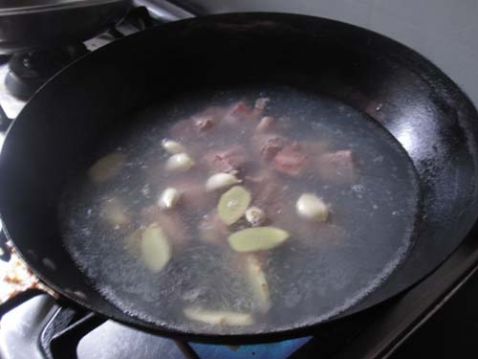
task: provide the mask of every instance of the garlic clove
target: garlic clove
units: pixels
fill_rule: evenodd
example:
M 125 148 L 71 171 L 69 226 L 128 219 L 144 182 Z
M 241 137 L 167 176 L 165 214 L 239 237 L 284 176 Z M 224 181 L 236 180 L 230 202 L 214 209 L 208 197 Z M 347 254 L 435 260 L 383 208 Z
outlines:
M 237 184 L 241 182 L 234 174 L 228 173 L 217 173 L 213 175 L 212 175 L 207 181 L 205 186 L 207 191 L 214 191 L 227 188 L 235 184 Z
M 169 171 L 176 172 L 185 172 L 192 168 L 193 167 L 195 163 L 194 161 L 188 154 L 184 153 L 180 153 L 172 155 L 168 160 L 167 160 L 165 168 Z
M 173 140 L 165 139 L 163 139 L 161 143 L 162 146 L 164 150 L 170 154 L 177 154 L 186 152 L 186 150 L 183 145 Z
M 311 193 L 303 193 L 299 198 L 296 204 L 296 208 L 298 215 L 306 219 L 315 221 L 320 222 L 325 222 L 329 215 L 329 211 L 328 207 L 322 199 Z
M 164 190 L 161 194 L 158 201 L 158 206 L 163 209 L 170 209 L 174 208 L 180 199 L 181 195 L 181 194 L 177 189 L 170 187 Z

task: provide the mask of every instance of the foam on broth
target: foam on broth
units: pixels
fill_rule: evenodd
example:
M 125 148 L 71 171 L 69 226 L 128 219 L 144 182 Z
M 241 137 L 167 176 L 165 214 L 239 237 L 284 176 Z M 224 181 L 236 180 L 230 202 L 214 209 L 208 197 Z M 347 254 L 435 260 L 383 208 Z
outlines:
M 84 175 L 72 180 L 65 193 L 60 215 L 65 234 L 65 246 L 81 270 L 92 280 L 107 299 L 126 312 L 147 321 L 179 330 L 206 333 L 235 334 L 287 329 L 327 319 L 354 305 L 385 280 L 399 264 L 411 246 L 418 204 L 418 184 L 412 164 L 398 143 L 384 130 L 365 115 L 331 98 L 307 94 L 290 88 L 275 87 L 259 90 L 251 88 L 225 92 L 214 91 L 178 98 L 165 105 L 148 108 L 138 116 L 138 126 L 116 134 L 98 153 L 98 158 L 114 151 L 126 155 L 126 162 L 117 175 L 105 183 L 94 184 Z M 155 206 L 160 191 L 185 179 L 204 183 L 209 176 L 206 170 L 195 170 L 182 177 L 176 177 L 163 169 L 169 155 L 161 147 L 161 138 L 171 138 L 170 128 L 178 121 L 186 119 L 212 105 L 224 107 L 240 100 L 250 103 L 262 95 L 271 98 L 265 113 L 279 119 L 283 135 L 298 141 L 323 141 L 327 152 L 351 149 L 356 159 L 357 177 L 353 182 L 337 184 L 322 180 L 313 173 L 297 178 L 279 174 L 282 188 L 281 203 L 290 210 L 284 223 L 276 221 L 270 224 L 290 231 L 290 238 L 279 247 L 258 255 L 270 289 L 271 309 L 265 313 L 258 311 L 250 286 L 245 278 L 241 256 L 227 245 L 209 244 L 198 239 L 197 223 L 216 206 L 219 194 L 212 194 L 207 210 L 177 209 L 179 218 L 187 229 L 185 244 L 173 245 L 172 259 L 160 273 L 152 273 L 128 246 L 127 237 L 144 224 L 144 207 Z M 259 157 L 252 152 L 249 124 L 238 128 L 220 130 L 190 153 L 197 160 L 207 151 L 238 144 L 248 150 L 248 161 L 260 163 Z M 327 224 L 310 225 L 295 217 L 295 202 L 302 192 L 314 192 L 330 204 L 331 216 Z M 246 326 L 212 325 L 186 318 L 182 310 L 192 306 L 206 309 L 251 313 L 255 323 Z M 114 227 L 105 222 L 101 212 L 105 202 L 112 198 L 120 199 L 130 220 L 127 225 Z M 176 140 L 188 148 L 188 143 L 180 136 Z M 248 181 L 241 183 L 248 188 Z M 259 165 L 253 165 L 254 172 Z

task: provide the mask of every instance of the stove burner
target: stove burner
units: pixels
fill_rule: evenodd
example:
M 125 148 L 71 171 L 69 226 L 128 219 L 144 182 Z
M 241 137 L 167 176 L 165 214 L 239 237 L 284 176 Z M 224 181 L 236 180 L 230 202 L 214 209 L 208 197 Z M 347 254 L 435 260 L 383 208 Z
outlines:
M 66 305 L 36 291 L 24 292 L 12 309 L 10 305 L 2 312 L 3 306 L 0 306 L 0 324 L 2 328 L 0 332 L 0 357 L 6 359 L 29 359 L 33 358 L 56 359 L 72 358 L 85 359 L 102 358 L 106 359 L 133 358 L 151 359 L 155 358 L 174 359 L 228 359 L 263 358 L 286 359 L 310 341 L 311 337 L 292 339 L 274 343 L 249 345 L 234 347 L 223 345 L 214 345 L 177 341 L 151 334 L 105 319 L 80 308 Z
M 43 49 L 33 50 L 26 53 L 16 54 L 12 56 L 9 62 L 9 71 L 6 76 L 5 83 L 7 90 L 14 96 L 25 101 L 44 83 L 58 71 L 76 59 L 86 54 L 88 51 L 83 43 L 79 43 L 60 48 L 50 49 Z

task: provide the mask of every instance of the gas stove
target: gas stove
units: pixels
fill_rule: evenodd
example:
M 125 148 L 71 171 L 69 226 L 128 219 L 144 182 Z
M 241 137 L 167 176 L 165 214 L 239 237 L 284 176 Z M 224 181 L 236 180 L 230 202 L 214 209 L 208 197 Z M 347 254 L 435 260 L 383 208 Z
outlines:
M 154 335 L 105 319 L 65 301 L 56 299 L 38 290 L 27 291 L 0 306 L 0 357 L 5 359 L 42 358 L 133 358 L 226 358 L 294 358 L 387 358 L 454 295 L 478 270 L 478 226 L 475 226 L 463 243 L 434 273 L 411 289 L 384 303 L 365 312 L 321 326 L 310 336 L 294 338 L 280 342 L 237 346 L 215 345 L 179 341 Z M 151 24 L 159 24 L 209 12 L 212 1 L 204 1 L 208 4 L 201 7 L 189 1 L 183 6 L 160 0 L 136 0 L 134 12 L 125 22 L 98 37 L 84 43 L 86 50 L 92 51 L 113 41 L 118 38 L 143 29 Z M 26 103 L 12 96 L 5 87 L 9 66 L 5 63 L 0 66 L 0 104 L 8 117 L 15 118 Z M 150 24 L 138 23 L 137 14 L 145 15 L 146 8 L 150 17 Z

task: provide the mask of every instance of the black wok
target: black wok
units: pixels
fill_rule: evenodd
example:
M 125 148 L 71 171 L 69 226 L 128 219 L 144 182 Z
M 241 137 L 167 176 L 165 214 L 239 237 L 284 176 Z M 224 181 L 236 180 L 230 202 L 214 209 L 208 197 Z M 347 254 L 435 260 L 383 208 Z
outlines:
M 137 111 L 154 102 L 163 101 L 186 90 L 199 89 L 205 86 L 234 86 L 252 83 L 271 82 L 294 86 L 304 91 L 330 95 L 368 115 L 386 128 L 401 144 L 412 160 L 419 177 L 421 196 L 416 241 L 407 258 L 385 283 L 360 302 L 332 319 L 358 312 L 394 296 L 423 278 L 435 268 L 457 247 L 478 217 L 478 196 L 476 183 L 478 119 L 475 109 L 460 89 L 436 67 L 417 53 L 394 41 L 366 30 L 334 21 L 305 16 L 260 13 L 256 14 L 231 14 L 192 19 L 160 26 L 113 43 L 89 55 L 70 66 L 46 84 L 28 103 L 8 132 L 0 159 L 0 210 L 8 236 L 35 273 L 49 286 L 64 296 L 106 317 L 163 335 L 216 342 L 264 341 L 304 334 L 314 330 L 319 321 L 297 328 L 283 328 L 269 332 L 253 332 L 235 336 L 202 334 L 197 332 L 179 332 L 168 326 L 158 326 L 131 316 L 106 301 L 73 262 L 64 248 L 58 222 L 58 203 L 62 188 L 70 174 L 85 168 L 93 157 L 96 146 L 112 129 L 130 123 Z

